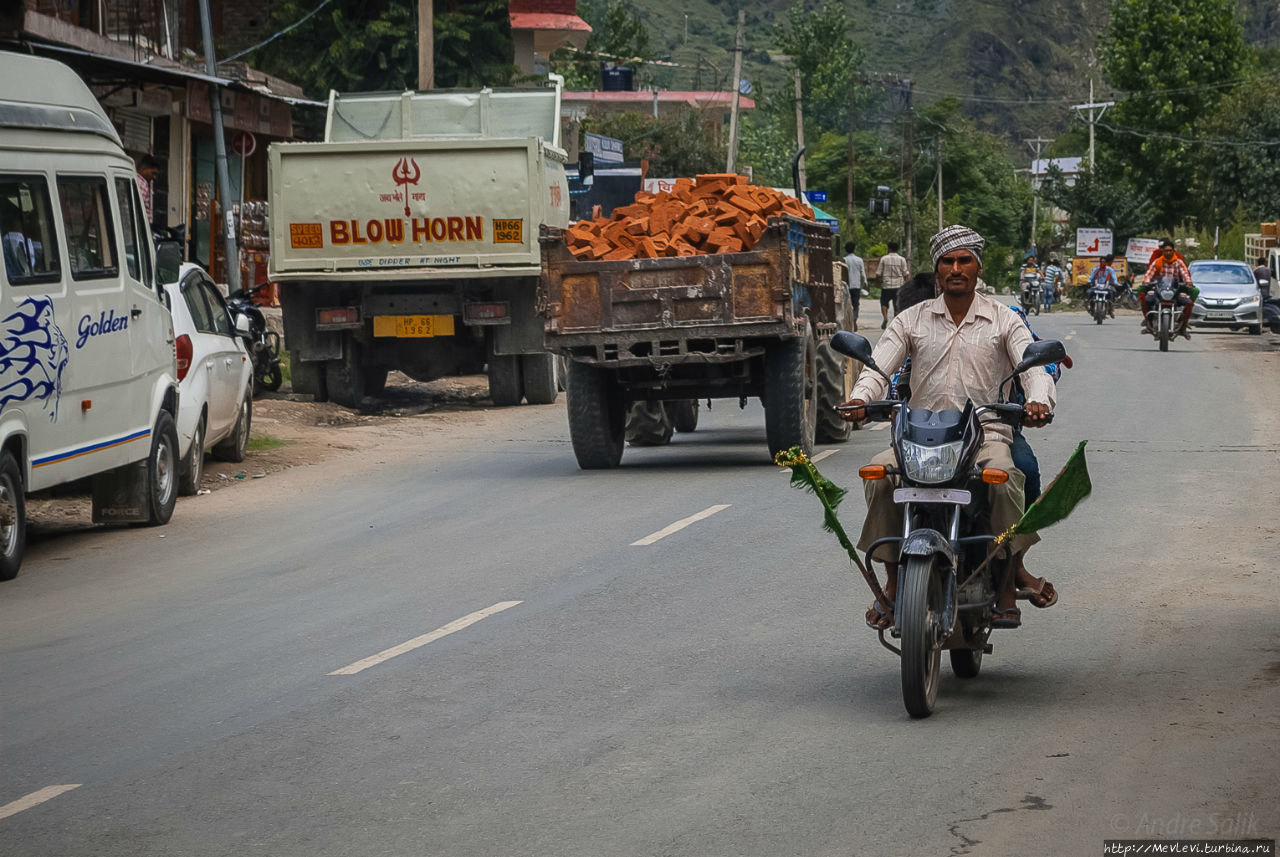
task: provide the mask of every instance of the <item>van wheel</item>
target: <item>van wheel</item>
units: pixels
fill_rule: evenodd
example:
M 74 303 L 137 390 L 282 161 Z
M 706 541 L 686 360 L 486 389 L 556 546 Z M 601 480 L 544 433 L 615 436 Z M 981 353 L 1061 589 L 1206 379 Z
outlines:
M 187 458 L 183 461 L 179 486 L 179 495 L 184 496 L 191 496 L 196 494 L 200 487 L 203 471 L 204 455 L 205 421 L 203 416 L 195 428 Z
M 153 434 L 151 452 L 147 464 L 149 515 L 146 523 L 152 526 L 163 525 L 170 520 L 177 500 L 179 476 L 178 438 L 173 418 L 167 411 L 160 411 Z
M 0 455 L 0 581 L 9 581 L 17 576 L 22 561 L 25 545 L 25 501 L 22 474 L 11 452 L 5 450 Z
M 247 447 L 251 428 L 252 414 L 252 396 L 247 393 L 241 404 L 233 432 L 229 437 L 214 448 L 214 452 L 219 458 L 231 462 L 240 462 L 244 460 L 247 454 Z

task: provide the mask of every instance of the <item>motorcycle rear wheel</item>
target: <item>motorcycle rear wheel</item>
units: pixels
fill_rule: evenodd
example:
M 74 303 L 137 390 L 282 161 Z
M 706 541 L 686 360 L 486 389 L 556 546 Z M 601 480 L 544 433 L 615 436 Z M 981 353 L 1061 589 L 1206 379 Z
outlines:
M 980 671 L 984 650 L 980 649 L 950 649 L 949 654 L 953 672 L 958 678 L 967 679 L 977 677 Z
M 936 701 L 941 669 L 941 650 L 938 629 L 944 609 L 942 570 L 938 557 L 907 557 L 901 576 L 896 611 L 901 633 L 901 678 L 904 704 L 910 716 L 917 719 L 927 717 L 932 713 Z

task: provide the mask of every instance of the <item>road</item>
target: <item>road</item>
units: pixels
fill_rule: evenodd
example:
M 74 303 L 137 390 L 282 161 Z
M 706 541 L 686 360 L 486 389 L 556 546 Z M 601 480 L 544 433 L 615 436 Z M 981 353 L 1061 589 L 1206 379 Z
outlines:
M 1064 338 L 1077 364 L 1061 384 L 1056 422 L 1032 438 L 1047 478 L 1085 438 L 1095 491 L 1070 519 L 1047 531 L 1028 564 L 1058 585 L 1060 604 L 1043 612 L 1025 607 L 1023 629 L 1000 632 L 977 680 L 944 679 L 935 716 L 912 722 L 901 707 L 897 662 L 862 624 L 869 593 L 822 525 L 820 506 L 766 459 L 760 406 L 717 401 L 696 432 L 662 448 L 628 449 L 618 472 L 579 472 L 568 444 L 564 405 L 476 411 L 466 425 L 443 432 L 430 414 L 406 419 L 399 439 L 181 504 L 170 527 L 70 534 L 33 544 L 20 577 L 0 590 L 0 854 L 24 855 L 449 855 L 1098 855 L 1107 838 L 1276 838 L 1280 833 L 1280 606 L 1276 489 L 1280 476 L 1280 338 L 1206 333 L 1161 355 L 1129 316 L 1097 327 L 1080 312 L 1035 318 L 1040 334 Z M 884 431 L 862 430 L 847 444 L 822 448 L 821 470 L 851 492 L 840 517 L 855 529 L 864 510 L 855 469 L 888 442 Z

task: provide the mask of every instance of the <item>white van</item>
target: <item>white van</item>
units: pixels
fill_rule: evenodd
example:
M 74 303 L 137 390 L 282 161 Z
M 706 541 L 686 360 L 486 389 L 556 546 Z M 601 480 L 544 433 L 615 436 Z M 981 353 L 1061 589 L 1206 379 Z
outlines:
M 172 318 L 155 274 L 153 246 L 136 184 L 134 164 L 124 151 L 116 131 L 84 82 L 67 65 L 41 58 L 0 51 L 0 235 L 4 251 L 0 274 L 0 580 L 12 579 L 18 573 L 25 544 L 25 494 L 83 480 L 93 495 L 93 521 L 166 523 L 172 514 L 177 494 L 178 444 L 174 421 L 178 403 Z

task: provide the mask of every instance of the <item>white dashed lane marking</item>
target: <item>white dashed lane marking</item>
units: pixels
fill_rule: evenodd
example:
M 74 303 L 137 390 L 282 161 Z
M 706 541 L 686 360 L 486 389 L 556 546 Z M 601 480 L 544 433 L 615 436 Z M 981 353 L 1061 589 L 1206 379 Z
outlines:
M 523 603 L 522 601 L 505 601 L 467 615 L 430 632 L 383 651 L 338 670 L 333 671 L 328 675 L 353 675 L 371 667 L 426 645 L 431 642 L 463 629 L 490 616 Z
M 10 803 L 0 807 L 0 819 L 4 819 L 45 802 L 74 789 L 79 788 L 81 784 L 66 784 L 49 786 Z
M 698 521 L 709 517 L 730 507 L 731 504 L 722 504 L 709 507 L 700 512 L 680 520 L 650 535 L 631 543 L 631 546 L 648 546 L 672 534 L 681 530 Z

